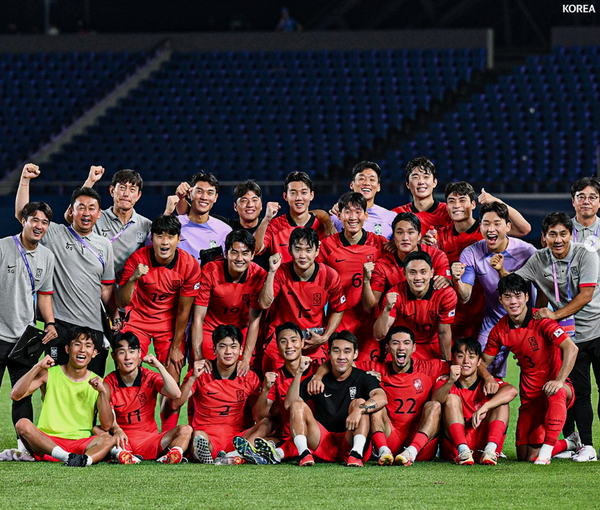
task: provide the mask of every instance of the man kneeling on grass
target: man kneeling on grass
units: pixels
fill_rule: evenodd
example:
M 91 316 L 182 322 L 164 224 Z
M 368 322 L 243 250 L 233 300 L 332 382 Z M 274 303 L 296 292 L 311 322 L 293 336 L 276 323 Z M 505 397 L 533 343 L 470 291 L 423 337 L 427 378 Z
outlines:
M 302 374 L 311 363 L 311 358 L 303 357 L 285 398 L 285 408 L 290 410 L 290 426 L 294 442 L 298 450 L 300 467 L 314 465 L 315 459 L 326 462 L 344 461 L 349 466 L 362 467 L 365 447 L 370 425 L 369 414 L 383 408 L 387 403 L 387 399 L 376 378 L 352 366 L 358 355 L 356 336 L 347 331 L 342 331 L 331 336 L 328 342 L 328 352 L 331 364 L 331 371 L 322 378 L 323 392 L 310 396 L 308 389 L 309 379 L 304 380 L 301 384 Z M 314 414 L 306 403 L 309 399 L 314 405 Z
M 192 428 L 188 425 L 180 425 L 159 434 L 155 418 L 156 403 L 158 394 L 174 400 L 182 395 L 175 380 L 155 356 L 150 353 L 141 359 L 140 342 L 133 332 L 115 334 L 112 355 L 117 369 L 106 377 L 105 382 L 111 390 L 110 402 L 115 415 L 115 422 L 111 430 L 118 442 L 115 454 L 121 464 L 132 464 L 140 462 L 139 456 L 145 460 L 156 460 L 161 463 L 174 464 L 181 462 L 191 440 Z M 158 373 L 141 367 L 142 361 L 157 369 Z
M 68 466 L 84 467 L 102 461 L 116 443 L 116 439 L 107 433 L 93 436 L 92 432 L 96 411 L 99 417 L 100 427 L 107 431 L 113 423 L 113 415 L 110 406 L 110 390 L 100 377 L 88 370 L 89 362 L 98 354 L 98 346 L 94 345 L 95 332 L 89 328 L 77 326 L 71 329 L 68 343 L 65 347 L 68 357 L 68 364 L 57 366 L 51 356 L 47 355 L 40 361 L 15 384 L 11 393 L 11 398 L 17 401 L 32 394 L 39 388 L 44 394 L 44 398 L 37 428 L 29 419 L 23 418 L 16 423 L 16 430 L 28 450 L 37 460 L 62 461 Z
M 495 465 L 505 439 L 509 418 L 509 404 L 518 394 L 514 386 L 497 379 L 499 387 L 496 392 L 487 392 L 484 379 L 478 375 L 478 369 L 481 363 L 481 345 L 477 340 L 471 337 L 456 339 L 452 347 L 452 363 L 449 376 L 444 376 L 435 384 L 433 399 L 443 404 L 443 422 L 446 435 L 449 439 L 444 438 L 441 442 L 441 455 L 443 459 L 453 461 L 461 465 L 473 465 L 475 460 L 484 465 Z

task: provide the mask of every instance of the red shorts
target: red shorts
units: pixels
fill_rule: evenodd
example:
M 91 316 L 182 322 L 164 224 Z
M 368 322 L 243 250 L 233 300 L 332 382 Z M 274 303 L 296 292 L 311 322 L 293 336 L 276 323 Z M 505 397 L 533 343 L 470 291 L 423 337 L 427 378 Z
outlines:
M 392 425 L 390 435 L 387 439 L 387 445 L 395 456 L 410 445 L 415 435 L 418 431 L 418 426 L 409 431 L 401 432 Z M 438 438 L 434 437 L 420 451 L 416 459 L 418 461 L 432 461 L 436 455 L 438 443 Z
M 90 442 L 98 436 L 92 436 L 76 440 L 74 439 L 67 439 L 49 435 L 41 431 L 39 431 L 48 437 L 58 446 L 67 452 L 81 455 L 84 454 L 86 449 Z M 33 455 L 36 460 L 40 461 L 61 462 L 61 461 L 47 454 L 38 454 L 36 453 Z
M 151 343 L 153 340 L 155 354 L 156 358 L 162 363 L 166 363 L 169 350 L 171 346 L 173 336 L 172 332 L 155 332 L 143 330 L 126 323 L 120 332 L 131 332 L 136 335 L 140 342 L 141 354 L 142 358 L 147 355 Z M 185 355 L 186 347 L 186 343 L 184 339 L 181 344 L 181 350 Z
M 485 421 L 478 427 L 474 429 L 468 421 L 466 425 L 465 424 L 466 432 L 467 446 L 475 453 L 473 455 L 475 462 L 479 462 L 484 449 L 488 442 L 489 435 L 487 422 Z M 454 461 L 458 456 L 458 451 L 454 444 L 447 438 L 443 438 L 440 443 L 441 451 L 441 458 L 447 461 Z M 506 436 L 504 435 L 501 442 L 495 451 L 500 454 L 503 448 L 504 440 Z
M 518 419 L 516 429 L 516 446 L 543 444 L 546 434 L 545 423 L 548 406 L 548 400 L 545 394 L 543 394 L 533 400 L 525 402 L 520 406 Z M 568 380 L 564 383 L 568 385 L 571 391 L 571 398 L 567 400 L 566 407 L 568 410 L 574 404 L 575 393 L 571 381 Z
M 275 372 L 284 365 L 284 359 L 280 356 L 274 336 L 273 338 L 268 344 L 264 352 L 264 355 L 262 361 L 262 368 L 264 374 L 270 371 Z M 310 351 L 305 350 L 303 354 L 310 357 L 318 362 L 319 365 L 328 359 L 326 343 Z
M 346 437 L 347 432 L 330 432 L 321 424 L 317 422 L 320 430 L 320 441 L 318 446 L 313 453 L 314 457 L 318 460 L 324 462 L 347 462 L 349 454 L 353 446 L 347 442 Z M 365 445 L 363 461 L 367 461 L 370 455 L 371 449 L 370 441 Z
M 130 433 L 132 432 L 125 431 L 129 439 L 129 450 L 133 453 L 140 456 L 145 460 L 155 460 L 164 449 L 161 445 L 161 441 L 168 432 L 158 433 L 153 432 L 149 433 L 141 432 Z

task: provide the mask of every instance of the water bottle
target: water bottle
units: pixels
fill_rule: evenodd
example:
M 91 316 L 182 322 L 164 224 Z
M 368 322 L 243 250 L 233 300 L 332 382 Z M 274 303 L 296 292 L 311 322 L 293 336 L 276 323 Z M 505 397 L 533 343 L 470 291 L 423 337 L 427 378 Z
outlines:
M 244 459 L 238 456 L 234 456 L 226 457 L 228 456 L 223 456 L 221 457 L 217 457 L 214 462 L 214 465 L 239 465 L 244 463 Z

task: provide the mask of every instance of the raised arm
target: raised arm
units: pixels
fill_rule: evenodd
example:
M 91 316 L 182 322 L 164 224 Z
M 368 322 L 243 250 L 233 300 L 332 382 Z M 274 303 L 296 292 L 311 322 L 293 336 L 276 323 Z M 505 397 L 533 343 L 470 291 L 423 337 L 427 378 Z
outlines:
M 373 329 L 374 335 L 377 341 L 384 339 L 394 322 L 394 318 L 390 316 L 390 312 L 396 305 L 398 294 L 394 292 L 389 292 L 386 296 L 384 308 L 375 322 Z
M 277 214 L 280 209 L 279 203 L 275 202 L 268 202 L 266 206 L 265 217 L 263 218 L 254 234 L 255 240 L 255 254 L 262 253 L 265 249 L 264 240 L 267 228 L 270 222 Z
M 259 332 L 260 320 L 262 314 L 262 310 L 260 310 L 249 308 L 249 314 L 248 325 L 246 337 L 242 358 L 238 363 L 237 369 L 239 376 L 246 376 L 249 370 L 253 352 L 255 348 Z
M 273 302 L 275 297 L 274 292 L 274 282 L 276 273 L 280 266 L 281 265 L 282 257 L 280 253 L 275 253 L 269 257 L 269 269 L 259 296 L 259 306 L 263 309 L 269 308 Z
M 48 369 L 56 364 L 50 355 L 46 355 L 43 359 L 39 361 L 36 365 L 18 380 L 12 388 L 11 395 L 12 400 L 18 401 L 34 393 L 39 388 L 46 384 L 48 377 Z
M 101 179 L 105 172 L 104 167 L 100 166 L 91 166 L 89 171 L 88 176 L 82 186 L 91 188 Z M 68 207 L 63 216 L 66 222 L 72 225 L 72 215 L 70 209 Z
M 181 397 L 181 391 L 176 381 L 168 372 L 162 363 L 152 354 L 149 354 L 144 357 L 142 361 L 146 363 L 152 367 L 157 369 L 163 380 L 163 387 L 160 393 L 164 396 L 171 399 L 176 399 Z
M 382 292 L 373 291 L 371 285 L 371 279 L 375 266 L 375 262 L 368 262 L 363 265 L 363 284 L 361 292 L 361 299 L 365 312 L 370 313 L 375 310 L 381 297 Z
M 511 224 L 511 235 L 515 237 L 526 237 L 531 231 L 531 226 L 519 212 L 515 209 L 498 198 L 487 192 L 482 187 L 481 193 L 478 198 L 479 203 L 482 204 L 490 203 L 496 201 L 504 204 L 507 206 L 509 215 L 509 220 Z
M 451 265 L 452 278 L 454 287 L 458 295 L 459 301 L 461 303 L 467 303 L 470 299 L 472 292 L 473 286 L 469 284 L 462 282 L 462 277 L 464 274 L 466 265 L 460 262 L 456 262 Z
M 22 210 L 25 205 L 30 202 L 30 191 L 29 186 L 31 180 L 36 178 L 41 174 L 38 166 L 32 163 L 28 163 L 24 165 L 17 190 L 15 201 L 15 217 L 20 222 L 22 218 Z
M 293 403 L 304 400 L 300 396 L 300 386 L 302 379 L 302 375 L 308 368 L 312 362 L 311 358 L 306 356 L 302 356 L 298 369 L 287 392 L 284 404 L 286 410 L 290 409 Z

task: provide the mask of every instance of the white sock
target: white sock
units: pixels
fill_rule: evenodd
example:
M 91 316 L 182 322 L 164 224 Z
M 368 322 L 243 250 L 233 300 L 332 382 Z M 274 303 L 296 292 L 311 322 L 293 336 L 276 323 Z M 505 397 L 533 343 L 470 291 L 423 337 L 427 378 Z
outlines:
M 495 452 L 497 451 L 498 445 L 494 442 L 488 442 L 485 448 L 485 450 L 487 450 Z
M 113 458 L 117 458 L 119 453 L 122 449 L 120 447 L 116 446 L 115 446 L 111 449 L 110 454 Z
M 465 443 L 459 444 L 457 448 L 459 455 L 463 453 L 463 451 L 468 451 L 470 450 L 467 444 Z
M 20 438 L 17 438 L 17 450 L 21 451 L 19 452 L 23 452 L 27 451 L 26 447 L 25 446 Z
M 414 461 L 415 460 L 418 453 L 417 449 L 413 446 L 411 445 L 405 449 L 405 453 L 409 455 L 412 461 Z
M 567 450 L 570 451 L 575 451 L 577 444 L 576 442 L 568 438 L 564 438 L 567 443 Z
M 391 453 L 391 451 L 388 446 L 384 445 L 385 446 L 380 447 L 378 453 L 379 457 L 386 453 Z
M 356 434 L 353 439 L 353 445 L 352 450 L 353 450 L 362 455 L 366 442 L 366 438 L 364 435 L 360 434 Z
M 182 455 L 183 457 L 183 450 L 182 448 L 178 446 L 175 446 L 170 449 L 172 450 L 178 450 Z
M 552 457 L 552 452 L 554 447 L 553 445 L 543 444 L 539 451 L 538 456 L 538 458 L 543 459 L 548 459 Z
M 274 449 L 279 456 L 281 460 L 282 459 L 285 457 L 285 453 L 284 453 L 283 449 L 279 448 Z
M 302 435 L 297 435 L 294 439 L 294 443 L 297 448 L 299 456 L 300 455 L 301 455 L 307 450 L 308 450 L 307 440 L 306 436 Z
M 57 446 L 51 451 L 51 456 L 61 461 L 66 462 L 68 459 L 69 453 L 64 450 L 61 447 Z
M 86 462 L 86 466 L 91 466 L 93 462 L 92 459 L 92 457 L 88 455 L 86 455 L 87 460 Z

